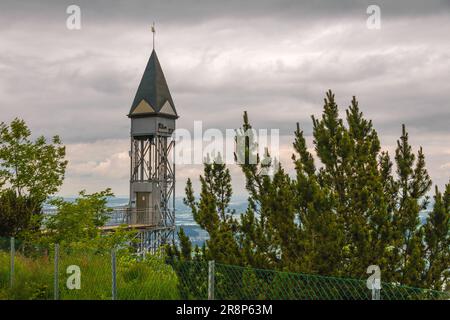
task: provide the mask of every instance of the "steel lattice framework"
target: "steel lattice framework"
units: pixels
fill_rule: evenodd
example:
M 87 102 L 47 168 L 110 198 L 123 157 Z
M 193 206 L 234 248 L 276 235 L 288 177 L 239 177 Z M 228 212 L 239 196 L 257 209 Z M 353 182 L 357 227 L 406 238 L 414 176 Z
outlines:
M 153 192 L 158 192 L 159 200 L 148 214 L 153 215 L 152 223 L 144 223 L 142 228 L 138 228 L 140 241 L 140 251 L 145 252 L 155 252 L 161 245 L 165 244 L 174 239 L 175 221 L 175 168 L 173 159 L 175 143 L 171 136 L 157 134 L 152 136 L 147 136 L 131 137 L 131 159 L 130 186 L 132 188 L 135 183 L 151 184 Z M 133 194 L 133 189 L 129 191 Z

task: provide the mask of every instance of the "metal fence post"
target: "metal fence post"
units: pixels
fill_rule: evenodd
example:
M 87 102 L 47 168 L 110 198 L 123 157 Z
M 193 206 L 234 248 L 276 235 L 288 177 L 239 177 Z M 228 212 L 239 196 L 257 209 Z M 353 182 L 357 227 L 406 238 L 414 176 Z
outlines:
M 214 275 L 215 271 L 215 262 L 214 260 L 210 260 L 208 264 L 208 300 L 214 300 L 214 291 L 215 283 L 214 285 L 215 279 Z
M 117 291 L 116 284 L 116 253 L 114 247 L 111 251 L 111 261 L 112 279 L 112 300 L 116 300 L 116 289 Z
M 59 300 L 59 244 L 55 244 L 54 251 L 54 300 Z
M 15 262 L 15 241 L 14 237 L 11 237 L 10 240 L 10 286 L 12 289 L 14 282 Z

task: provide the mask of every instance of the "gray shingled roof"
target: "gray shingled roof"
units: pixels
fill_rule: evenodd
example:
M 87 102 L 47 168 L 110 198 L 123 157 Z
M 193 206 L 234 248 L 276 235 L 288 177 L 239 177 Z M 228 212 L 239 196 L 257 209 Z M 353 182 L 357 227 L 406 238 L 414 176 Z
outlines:
M 165 102 L 168 100 L 177 115 L 177 113 L 168 86 L 155 50 L 153 50 L 146 67 L 137 91 L 129 113 L 129 117 L 139 116 L 131 114 L 143 99 L 153 107 L 156 111 L 155 115 L 159 113 Z M 175 117 L 173 116 L 164 114 L 164 116 Z

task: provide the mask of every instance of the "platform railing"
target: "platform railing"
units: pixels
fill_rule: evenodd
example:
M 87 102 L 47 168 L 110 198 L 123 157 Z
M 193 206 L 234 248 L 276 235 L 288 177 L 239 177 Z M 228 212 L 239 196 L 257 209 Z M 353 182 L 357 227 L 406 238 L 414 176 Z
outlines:
M 110 227 L 122 225 L 137 226 L 141 225 L 150 226 L 157 226 L 162 225 L 164 226 L 168 223 L 173 225 L 174 221 L 163 221 L 161 212 L 160 210 L 151 208 L 141 209 L 125 207 L 113 207 L 108 214 L 109 218 L 105 224 L 106 227 Z M 43 212 L 45 216 L 49 216 L 53 215 L 57 213 L 57 209 L 45 209 Z
M 109 212 L 110 219 L 106 222 L 105 226 L 113 226 L 125 224 L 128 225 L 151 225 L 153 226 L 158 225 L 161 219 L 158 211 L 151 208 L 142 209 L 132 208 L 113 208 L 110 214 Z

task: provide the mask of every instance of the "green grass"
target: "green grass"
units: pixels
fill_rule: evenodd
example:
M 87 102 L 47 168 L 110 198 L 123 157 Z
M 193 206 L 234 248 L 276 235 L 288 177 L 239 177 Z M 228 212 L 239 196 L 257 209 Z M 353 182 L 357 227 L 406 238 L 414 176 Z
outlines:
M 178 279 L 176 274 L 172 267 L 166 264 L 159 258 L 150 255 L 143 261 L 137 261 L 129 259 L 129 257 L 119 257 L 117 269 L 117 297 L 122 300 L 131 299 L 179 299 L 178 284 Z
M 10 253 L 0 252 L 0 299 L 26 300 L 47 299 L 51 299 L 53 296 L 53 269 L 48 257 L 41 257 L 33 259 L 20 256 L 16 256 L 15 263 L 15 271 L 14 284 L 11 289 L 9 284 L 10 270 Z
M 112 299 L 112 285 L 111 256 L 109 251 L 105 252 L 90 250 L 73 250 L 60 253 L 59 266 L 59 283 L 60 299 L 75 300 L 95 300 Z M 177 276 L 170 266 L 166 265 L 162 259 L 150 255 L 145 261 L 139 261 L 128 254 L 117 254 L 117 299 L 133 299 L 137 300 L 150 299 L 175 299 L 179 297 Z M 0 299 L 28 300 L 33 299 L 53 299 L 53 282 L 54 270 L 53 257 L 44 257 L 30 258 L 17 254 L 15 260 L 15 280 L 13 288 L 9 288 L 10 256 L 5 252 L 0 252 Z M 66 269 L 71 265 L 76 265 L 80 267 L 81 275 L 81 289 L 68 290 L 66 283 L 70 275 Z

